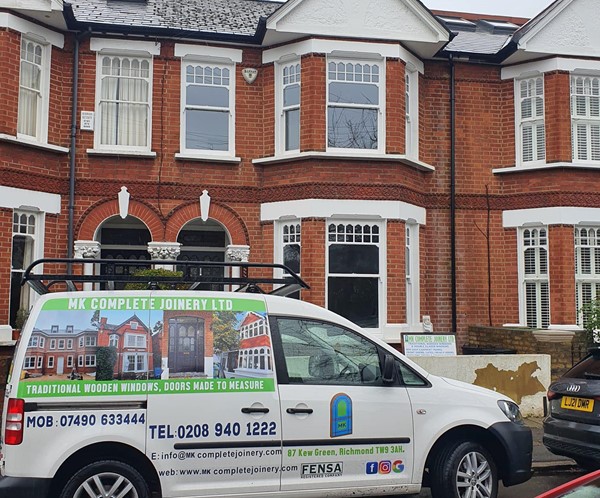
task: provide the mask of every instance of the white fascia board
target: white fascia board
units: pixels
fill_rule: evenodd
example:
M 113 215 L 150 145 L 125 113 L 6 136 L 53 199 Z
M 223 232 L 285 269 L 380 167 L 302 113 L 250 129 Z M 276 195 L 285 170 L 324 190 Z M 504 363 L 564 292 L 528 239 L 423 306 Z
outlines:
M 596 60 L 573 59 L 569 58 L 555 57 L 557 58 L 546 59 L 502 68 L 501 73 L 501 79 L 504 80 L 526 78 L 549 72 L 557 71 L 580 72 L 587 72 L 600 73 L 600 61 Z
M 180 58 L 189 57 L 203 59 L 209 59 L 213 60 L 217 59 L 241 64 L 243 51 L 239 49 L 195 45 L 189 44 L 182 44 L 178 43 L 175 44 L 174 55 Z
M 539 208 L 512 210 L 503 212 L 503 228 L 513 228 L 540 225 L 600 225 L 600 208 L 560 207 L 549 207 L 547 208 Z
M 348 218 L 352 219 L 363 218 L 372 218 L 394 220 L 414 220 L 415 224 L 426 225 L 426 209 L 400 201 L 386 201 L 345 199 L 341 200 L 329 199 L 305 199 L 299 200 L 274 202 L 261 204 L 261 221 L 273 221 L 297 218 L 301 219 L 308 218 Z
M 61 211 L 61 195 L 37 191 L 10 187 L 0 186 L 0 208 L 16 209 L 35 208 L 43 212 L 53 214 L 59 214 Z
M 8 28 L 21 33 L 27 36 L 28 35 L 42 42 L 48 43 L 61 49 L 64 48 L 64 36 L 59 33 L 6 12 L 0 12 L 0 27 Z
M 135 40 L 115 39 L 92 37 L 90 41 L 90 50 L 92 51 L 99 52 L 104 50 L 113 52 L 128 53 L 143 53 L 155 56 L 161 55 L 160 54 L 161 43 L 157 42 Z
M 386 57 L 393 58 L 401 58 L 401 46 L 397 43 L 377 43 L 331 40 L 314 38 L 299 42 L 280 46 L 263 52 L 263 63 L 265 64 L 282 60 L 286 60 L 292 56 L 297 58 L 303 55 L 312 53 L 335 54 L 335 52 L 342 53 L 347 56 L 350 52 L 358 57 L 364 58 L 366 54 L 372 54 L 380 58 Z

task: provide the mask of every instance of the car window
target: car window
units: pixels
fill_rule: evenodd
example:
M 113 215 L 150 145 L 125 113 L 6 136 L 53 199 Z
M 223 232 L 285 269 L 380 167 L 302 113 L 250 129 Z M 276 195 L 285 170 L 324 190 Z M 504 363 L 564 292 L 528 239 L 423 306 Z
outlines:
M 304 319 L 278 318 L 277 323 L 290 384 L 326 384 L 383 386 L 379 351 L 376 345 L 352 331 L 332 324 Z
M 416 387 L 429 386 L 429 383 L 406 365 L 399 360 L 396 360 L 398 370 L 400 374 L 401 382 L 404 385 L 410 387 Z
M 586 379 L 600 379 L 600 355 L 596 354 L 587 357 L 578 363 L 565 373 L 563 377 L 569 378 Z

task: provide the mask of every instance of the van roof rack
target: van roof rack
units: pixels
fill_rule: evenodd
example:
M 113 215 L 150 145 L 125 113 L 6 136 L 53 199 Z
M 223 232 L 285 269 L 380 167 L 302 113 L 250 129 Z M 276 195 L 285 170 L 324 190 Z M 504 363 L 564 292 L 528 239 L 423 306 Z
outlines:
M 69 291 L 81 290 L 83 283 L 102 284 L 106 290 L 115 290 L 115 284 L 142 284 L 148 289 L 164 289 L 195 290 L 204 285 L 228 285 L 239 286 L 235 292 L 266 293 L 260 285 L 273 285 L 280 286 L 267 293 L 274 295 L 286 296 L 299 290 L 311 288 L 298 275 L 285 265 L 273 263 L 225 262 L 166 260 L 91 259 L 72 258 L 42 258 L 30 264 L 23 274 L 22 285 L 27 284 L 40 295 L 51 292 L 52 287 L 62 284 Z M 171 275 L 135 275 L 136 271 L 151 269 L 154 265 L 171 266 L 179 273 Z M 261 269 L 282 270 L 282 277 L 249 276 Z M 101 274 L 85 275 L 86 265 L 101 265 Z M 240 268 L 240 276 L 224 276 L 226 268 Z M 223 272 L 209 271 L 223 268 Z M 49 266 L 51 271 L 44 272 Z M 127 271 L 122 271 L 123 267 L 127 267 Z

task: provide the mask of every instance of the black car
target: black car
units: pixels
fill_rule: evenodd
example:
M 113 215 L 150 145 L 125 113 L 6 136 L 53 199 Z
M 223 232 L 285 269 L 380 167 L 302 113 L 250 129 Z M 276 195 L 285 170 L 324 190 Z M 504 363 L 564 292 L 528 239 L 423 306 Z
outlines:
M 587 469 L 595 469 L 600 468 L 600 347 L 590 348 L 590 354 L 575 365 L 558 380 L 550 385 L 548 392 L 549 414 L 544 421 L 544 430 L 543 443 L 551 452 L 572 458 L 581 466 Z

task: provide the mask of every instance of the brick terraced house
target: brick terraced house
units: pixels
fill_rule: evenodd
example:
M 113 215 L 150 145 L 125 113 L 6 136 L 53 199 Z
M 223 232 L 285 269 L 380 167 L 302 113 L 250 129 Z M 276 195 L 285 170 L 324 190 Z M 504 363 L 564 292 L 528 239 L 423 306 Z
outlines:
M 428 10 L 419 0 L 290 0 L 285 3 L 252 0 L 4 0 L 0 4 L 0 324 L 16 325 L 18 310 L 28 310 L 36 296 L 18 285 L 25 267 L 38 257 L 106 257 L 127 260 L 152 258 L 222 261 L 284 262 L 312 286 L 298 296 L 342 314 L 390 343 L 400 343 L 402 333 L 423 331 L 423 316 L 431 317 L 434 332 L 453 332 L 464 345 L 470 325 L 529 327 L 548 334 L 570 334 L 582 327 L 577 309 L 600 294 L 600 0 L 558 0 L 532 20 Z

